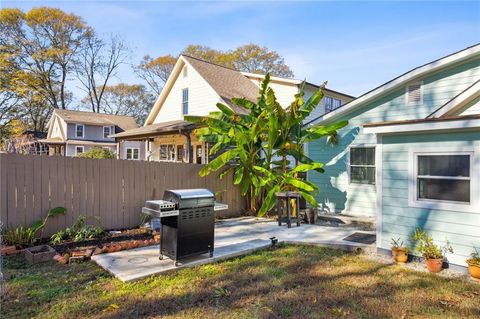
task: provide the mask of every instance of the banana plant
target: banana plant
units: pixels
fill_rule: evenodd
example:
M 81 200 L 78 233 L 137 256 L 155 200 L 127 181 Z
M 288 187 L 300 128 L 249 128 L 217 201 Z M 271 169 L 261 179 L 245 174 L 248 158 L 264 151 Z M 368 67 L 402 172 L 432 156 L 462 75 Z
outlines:
M 241 187 L 242 194 L 248 197 L 248 208 L 262 216 L 274 207 L 277 192 L 286 190 L 297 191 L 311 204 L 317 206 L 314 195 L 318 190 L 317 186 L 300 178 L 298 174 L 313 170 L 323 172 L 323 164 L 310 159 L 305 153 L 304 148 L 305 144 L 319 138 L 336 136 L 337 130 L 347 125 L 346 120 L 326 126 L 305 127 L 303 123 L 323 98 L 324 83 L 307 101 L 304 101 L 304 84 L 294 98 L 293 102 L 285 110 L 277 101 L 274 90 L 269 87 L 270 77 L 267 73 L 259 89 L 259 95 L 256 103 L 240 98 L 233 98 L 231 102 L 247 111 L 238 114 L 227 106 L 221 103 L 216 104 L 219 111 L 212 112 L 207 116 L 185 116 L 185 120 L 203 126 L 195 131 L 200 140 L 214 144 L 210 151 L 210 155 L 218 155 L 215 159 L 201 169 L 200 175 L 205 176 L 214 171 L 223 170 L 221 177 L 233 170 L 233 182 Z M 296 163 L 291 163 L 290 159 L 294 159 Z

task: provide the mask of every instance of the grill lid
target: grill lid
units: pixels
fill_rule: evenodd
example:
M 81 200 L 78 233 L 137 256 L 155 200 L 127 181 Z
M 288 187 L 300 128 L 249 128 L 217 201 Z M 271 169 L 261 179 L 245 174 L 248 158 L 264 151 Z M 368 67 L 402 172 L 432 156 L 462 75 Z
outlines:
M 177 209 L 182 209 L 200 207 L 214 206 L 215 200 L 214 193 L 207 189 L 180 189 L 178 190 L 165 190 L 163 198 L 164 200 L 173 202 L 177 205 Z
M 170 190 L 166 190 L 165 193 L 169 192 L 169 193 L 173 194 L 179 199 L 184 200 L 182 199 L 201 198 L 214 198 L 214 193 L 207 189 L 201 188 L 197 188 L 199 189 L 184 189 Z

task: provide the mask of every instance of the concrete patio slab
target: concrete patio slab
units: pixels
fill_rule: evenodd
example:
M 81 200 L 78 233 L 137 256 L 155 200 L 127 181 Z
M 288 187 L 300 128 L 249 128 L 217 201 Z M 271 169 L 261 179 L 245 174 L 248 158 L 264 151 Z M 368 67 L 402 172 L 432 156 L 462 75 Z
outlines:
M 210 258 L 208 254 L 183 260 L 181 265 L 177 266 L 169 259 L 159 260 L 159 245 L 93 256 L 92 260 L 121 280 L 127 282 L 138 280 L 156 274 L 160 274 L 188 267 L 192 267 L 204 264 L 232 258 L 247 254 L 270 246 L 271 242 L 269 238 L 276 237 L 279 242 L 299 244 L 309 244 L 330 247 L 347 250 L 366 249 L 374 248 L 374 246 L 345 241 L 342 239 L 358 231 L 356 228 L 340 228 L 312 225 L 293 226 L 289 229 L 285 226 L 279 227 L 276 222 L 265 219 L 249 217 L 219 221 L 215 225 L 215 249 L 214 256 Z

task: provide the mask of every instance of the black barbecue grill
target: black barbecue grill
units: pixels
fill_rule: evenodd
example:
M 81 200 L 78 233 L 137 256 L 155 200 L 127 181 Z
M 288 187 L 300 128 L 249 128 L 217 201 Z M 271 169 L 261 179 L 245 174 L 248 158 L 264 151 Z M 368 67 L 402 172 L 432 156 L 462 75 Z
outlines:
M 156 218 L 160 218 L 161 225 L 160 232 L 160 259 L 166 256 L 175 261 L 176 266 L 179 260 L 188 257 L 208 253 L 212 258 L 214 250 L 214 243 L 215 197 L 213 193 L 207 189 L 184 189 L 180 190 L 165 190 L 163 200 L 157 200 L 147 201 L 141 212 Z M 224 209 L 229 206 L 223 205 L 217 205 L 217 210 Z

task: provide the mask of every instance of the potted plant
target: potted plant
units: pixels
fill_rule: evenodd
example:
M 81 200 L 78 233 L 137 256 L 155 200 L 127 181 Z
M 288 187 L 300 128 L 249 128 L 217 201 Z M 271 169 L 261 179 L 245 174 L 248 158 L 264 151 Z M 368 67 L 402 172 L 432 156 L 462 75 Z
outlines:
M 475 247 L 473 253 L 472 251 L 471 258 L 467 259 L 468 269 L 469 274 L 474 278 L 478 280 L 480 280 L 480 254 Z
M 417 228 L 414 233 L 413 239 L 416 243 L 416 248 L 419 253 L 424 257 L 426 263 L 427 269 L 431 272 L 436 273 L 441 271 L 443 264 L 446 252 L 453 253 L 453 249 L 448 242 L 442 247 L 435 244 L 431 235 L 426 233 L 423 229 Z
M 391 243 L 391 249 L 393 258 L 396 263 L 407 263 L 408 259 L 408 247 L 407 247 L 403 245 L 403 241 L 400 242 L 400 238 L 396 239 L 392 238 Z

